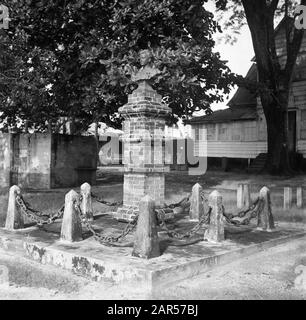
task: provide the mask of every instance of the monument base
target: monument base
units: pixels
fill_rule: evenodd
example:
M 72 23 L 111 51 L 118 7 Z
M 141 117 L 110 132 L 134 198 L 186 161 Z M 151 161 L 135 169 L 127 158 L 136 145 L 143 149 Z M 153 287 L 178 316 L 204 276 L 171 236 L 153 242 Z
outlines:
M 117 211 L 113 213 L 113 216 L 116 220 L 124 222 L 131 222 L 135 219 L 139 212 L 139 208 L 137 207 L 131 207 L 123 206 L 119 208 L 118 209 Z
M 68 270 L 80 276 L 96 281 L 108 281 L 112 283 L 140 287 L 151 293 L 155 291 L 160 292 L 162 286 L 168 286 L 173 283 L 199 275 L 218 266 L 233 262 L 280 244 L 288 243 L 294 239 L 305 237 L 305 229 L 303 225 L 295 225 L 287 223 L 279 223 L 276 232 L 270 233 L 257 231 L 255 225 L 240 228 L 227 226 L 227 238 L 223 243 L 215 244 L 203 241 L 184 248 L 169 246 L 169 239 L 163 230 L 159 230 L 160 241 L 165 251 L 162 256 L 149 260 L 144 263 L 143 259 L 132 257 L 132 247 L 113 247 L 103 246 L 90 237 L 81 242 L 65 243 L 59 241 L 61 222 L 45 227 L 48 232 L 36 227 L 19 230 L 12 232 L 0 228 L 0 250 L 6 251 L 19 257 L 27 257 L 44 265 L 49 265 Z M 104 217 L 95 219 L 95 228 L 104 233 L 113 233 L 116 229 L 116 234 L 120 234 L 124 226 Z M 189 230 L 192 226 L 185 215 L 178 224 L 182 232 Z M 124 243 L 134 242 L 134 233 L 128 235 Z M 197 235 L 201 237 L 205 231 L 201 229 Z

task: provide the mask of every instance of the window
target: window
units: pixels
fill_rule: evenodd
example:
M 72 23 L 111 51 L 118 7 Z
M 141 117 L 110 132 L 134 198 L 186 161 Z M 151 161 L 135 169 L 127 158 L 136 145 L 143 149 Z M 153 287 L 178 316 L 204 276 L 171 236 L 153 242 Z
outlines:
M 210 125 L 206 125 L 207 133 L 207 140 L 210 141 L 215 140 L 216 138 L 216 128 L 215 124 L 208 124 Z
M 247 141 L 256 141 L 257 139 L 257 129 L 256 122 L 254 121 L 249 121 L 244 123 L 244 129 L 245 135 L 244 140 Z
M 242 126 L 240 122 L 236 122 L 232 123 L 232 140 L 235 141 L 240 141 L 242 136 Z
M 230 124 L 219 124 L 219 140 L 222 141 L 228 141 L 230 137 L 229 136 L 229 128 Z

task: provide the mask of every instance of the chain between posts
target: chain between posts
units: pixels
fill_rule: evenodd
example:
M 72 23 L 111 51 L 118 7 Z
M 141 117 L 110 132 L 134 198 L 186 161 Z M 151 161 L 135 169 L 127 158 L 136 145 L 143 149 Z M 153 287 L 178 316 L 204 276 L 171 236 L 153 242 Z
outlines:
M 96 201 L 99 203 L 103 204 L 107 206 L 113 207 L 122 205 L 123 203 L 122 201 L 118 202 L 109 202 L 104 200 L 98 196 L 92 193 L 91 192 L 91 197 Z
M 101 234 L 95 231 L 91 223 L 86 216 L 82 211 L 78 202 L 75 203 L 75 208 L 79 214 L 81 218 L 83 223 L 92 234 L 95 240 L 99 242 L 101 244 L 108 245 L 112 245 L 121 241 L 136 228 L 138 219 L 138 215 L 127 225 L 121 233 L 120 235 L 116 236 L 104 236 Z M 80 196 L 79 201 L 82 201 L 82 196 Z
M 105 236 L 95 231 L 91 223 L 86 216 L 82 212 L 79 203 L 75 203 L 75 207 L 77 211 L 78 211 L 83 223 L 92 234 L 95 240 L 102 244 L 107 245 L 113 245 L 123 240 L 129 234 L 134 231 L 137 225 L 138 217 L 139 213 L 137 213 L 136 217 L 126 226 L 120 235 L 116 236 Z M 168 205 L 162 208 L 157 208 L 156 211 L 157 219 L 161 221 L 166 228 L 165 222 L 165 218 L 166 214 L 165 210 L 169 209 L 173 209 L 180 206 L 184 203 L 189 202 L 190 195 L 181 200 L 180 202 L 174 204 Z M 92 197 L 97 201 L 103 204 L 110 206 L 116 206 L 122 204 L 122 202 L 111 203 L 103 200 L 96 196 L 92 194 Z M 197 233 L 203 223 L 203 221 L 200 225 L 193 228 L 189 237 Z M 131 213 L 135 213 L 134 208 L 130 208 Z M 80 202 L 82 201 L 82 197 L 80 194 L 79 201 Z M 169 230 L 170 234 L 172 232 Z
M 238 213 L 237 215 L 229 214 L 231 213 L 227 213 L 226 214 L 225 209 L 223 205 L 223 215 L 228 223 L 238 226 L 244 225 L 248 225 L 252 219 L 256 218 L 263 208 L 264 202 L 261 198 L 257 198 L 255 202 L 247 209 Z M 242 221 L 241 222 L 232 220 L 235 218 L 243 218 L 248 214 L 250 214 L 250 216 Z
M 196 225 L 190 230 L 184 233 L 180 233 L 176 231 L 170 230 L 167 226 L 165 220 L 161 214 L 160 217 L 162 217 L 161 226 L 163 228 L 166 230 L 167 234 L 170 238 L 181 239 L 179 240 L 190 238 L 197 234 L 200 229 L 201 229 L 203 225 L 208 223 L 209 222 L 209 218 L 212 210 L 210 207 L 208 213 L 204 215 Z
M 31 208 L 28 204 L 23 198 L 22 196 L 18 195 L 16 197 L 16 202 L 24 215 L 34 222 L 40 227 L 44 225 L 49 225 L 53 224 L 56 220 L 60 219 L 63 217 L 65 205 L 62 206 L 56 213 L 52 215 L 52 214 L 49 215 L 45 213 L 40 212 Z M 42 217 L 46 217 L 48 219 L 42 219 Z
M 190 202 L 190 200 L 191 194 L 187 195 L 189 196 L 183 198 L 182 200 L 177 203 L 172 204 L 168 205 L 167 204 L 162 208 L 159 209 L 173 209 L 178 207 L 182 207 L 182 206 L 185 202 L 186 204 Z

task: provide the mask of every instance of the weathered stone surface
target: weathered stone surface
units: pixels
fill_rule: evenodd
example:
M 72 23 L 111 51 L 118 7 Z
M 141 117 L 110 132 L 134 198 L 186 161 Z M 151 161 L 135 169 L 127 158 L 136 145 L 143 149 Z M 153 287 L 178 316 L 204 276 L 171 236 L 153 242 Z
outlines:
M 215 191 L 210 194 L 209 199 L 209 205 L 211 209 L 210 220 L 208 228 L 205 232 L 204 235 L 204 240 L 208 240 L 207 241 L 216 243 L 221 242 L 224 240 L 224 222 L 223 211 L 222 198 L 221 194 L 217 191 Z
M 9 195 L 8 206 L 5 227 L 7 230 L 22 229 L 24 226 L 24 218 L 19 207 L 16 202 L 16 196 L 21 194 L 21 189 L 17 186 L 13 186 L 10 188 Z
M 259 195 L 259 199 L 263 201 L 262 208 L 263 209 L 259 212 L 258 217 L 257 229 L 260 230 L 268 231 L 269 232 L 275 229 L 274 220 L 272 213 L 270 191 L 267 187 L 263 187 L 260 191 Z
M 61 240 L 70 242 L 81 241 L 83 240 L 82 233 L 82 227 L 81 218 L 78 211 L 75 206 L 75 205 L 79 203 L 79 197 L 77 193 L 72 189 L 65 197 L 65 207 L 61 231 Z
M 80 188 L 80 192 L 82 197 L 81 208 L 83 214 L 86 215 L 86 216 L 89 221 L 93 221 L 93 212 L 92 203 L 91 192 L 91 188 L 90 184 L 86 183 L 84 183 Z
M 157 257 L 161 255 L 160 250 L 157 231 L 157 221 L 155 211 L 155 204 L 153 199 L 146 195 L 141 201 L 139 207 L 139 215 L 136 232 L 133 251 L 132 255 L 140 258 L 149 259 Z
M 305 229 L 281 222 L 277 232 L 271 234 L 252 232 L 241 243 L 241 233 L 228 233 L 229 239 L 222 244 L 209 244 L 209 248 L 205 243 L 200 243 L 184 248 L 169 246 L 165 249 L 165 254 L 154 259 L 146 260 L 136 258 L 131 256 L 131 247 L 118 248 L 102 246 L 92 238 L 85 241 L 65 244 L 57 241 L 58 235 L 54 233 L 39 231 L 35 228 L 17 232 L 11 232 L 0 228 L 0 249 L 22 257 L 26 256 L 42 264 L 51 265 L 71 271 L 75 274 L 97 281 L 110 281 L 114 283 L 126 285 L 129 281 L 132 286 L 138 287 L 143 285 L 147 290 L 153 286 L 160 292 L 159 286 L 183 280 L 208 271 L 214 267 L 230 263 L 262 251 L 277 245 L 288 243 L 294 239 L 305 237 Z M 105 220 L 101 217 L 101 227 L 107 232 L 113 230 L 111 226 L 105 230 Z
M 202 191 L 203 193 L 203 189 L 200 184 L 198 184 L 198 183 L 194 185 L 192 189 L 192 194 L 190 200 L 191 205 L 190 208 L 190 220 L 199 221 L 202 217 L 204 213 L 204 207 L 203 202 L 201 196 Z
M 42 133 L 28 134 L 22 134 L 2 133 L 0 136 L 0 187 L 8 187 L 14 184 L 18 184 L 21 188 L 42 189 L 47 189 L 59 187 L 74 187 L 86 182 L 94 184 L 97 164 L 96 158 L 97 150 L 97 143 L 94 137 Z

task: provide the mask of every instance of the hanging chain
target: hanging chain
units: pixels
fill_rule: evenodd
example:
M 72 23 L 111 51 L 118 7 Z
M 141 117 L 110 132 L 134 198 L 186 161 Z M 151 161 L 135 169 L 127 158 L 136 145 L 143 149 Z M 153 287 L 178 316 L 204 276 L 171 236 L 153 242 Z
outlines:
M 223 215 L 228 223 L 238 226 L 245 225 L 249 225 L 252 219 L 256 218 L 262 210 L 264 205 L 264 201 L 262 199 L 258 198 L 257 198 L 255 202 L 247 209 L 238 213 L 237 215 L 226 213 L 223 205 Z M 237 218 L 243 218 L 247 216 L 248 214 L 249 216 L 248 217 L 241 221 L 235 220 L 232 219 Z
M 34 222 L 40 227 L 44 225 L 48 225 L 52 224 L 57 220 L 63 217 L 64 211 L 65 206 L 64 205 L 54 214 L 48 214 L 40 212 L 31 208 L 28 204 L 23 198 L 22 196 L 18 195 L 16 197 L 16 202 L 24 215 L 32 221 Z M 42 219 L 42 217 L 44 217 L 47 219 Z
M 114 203 L 107 201 L 103 200 L 103 199 L 96 195 L 92 193 L 91 192 L 91 197 L 96 201 L 107 206 L 114 207 L 122 205 L 123 203 L 122 201 L 118 202 L 112 202 Z
M 191 193 L 190 195 L 189 193 L 189 195 L 185 197 L 180 201 L 177 203 L 172 204 L 168 205 L 167 204 L 163 207 L 159 209 L 173 209 L 179 207 L 183 207 L 187 206 L 190 202 Z
M 78 200 L 76 203 L 75 201 L 75 207 L 81 218 L 83 223 L 92 234 L 95 240 L 99 242 L 101 244 L 111 245 L 113 243 L 117 243 L 123 240 L 128 235 L 136 229 L 138 219 L 138 215 L 127 225 L 121 233 L 120 235 L 116 236 L 103 236 L 102 234 L 95 231 L 91 223 L 86 216 L 82 211 L 80 207 Z M 129 211 L 133 214 L 134 210 L 132 207 Z M 82 201 L 82 196 L 80 196 L 80 201 Z
M 161 221 L 161 227 L 165 229 L 169 237 L 179 239 L 183 239 L 190 238 L 197 234 L 204 224 L 207 224 L 208 221 L 211 213 L 212 208 L 209 208 L 209 212 L 203 216 L 197 224 L 190 230 L 184 233 L 180 233 L 176 231 L 171 230 L 167 227 L 164 217 L 163 219 L 163 215 L 160 215 Z

